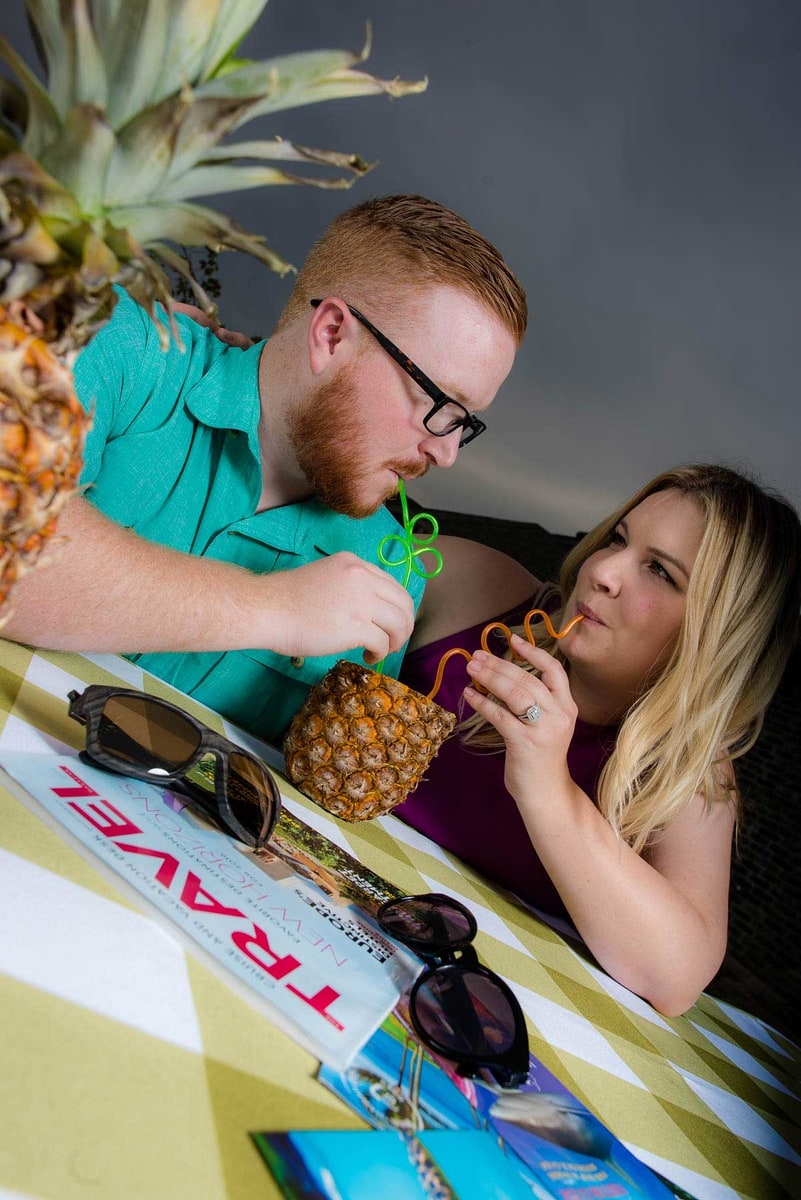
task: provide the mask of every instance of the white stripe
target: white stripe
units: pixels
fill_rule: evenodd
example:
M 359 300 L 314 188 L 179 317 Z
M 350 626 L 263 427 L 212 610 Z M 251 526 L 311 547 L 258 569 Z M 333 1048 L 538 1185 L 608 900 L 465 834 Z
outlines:
M 180 945 L 150 919 L 104 898 L 0 848 L 0 971 L 18 980 L 191 1051 L 202 1053 L 202 1040 L 183 951 Z
M 723 1123 L 736 1136 L 763 1148 L 771 1153 L 796 1165 L 801 1165 L 801 1156 L 744 1100 L 676 1066 L 676 1069 L 703 1102 Z

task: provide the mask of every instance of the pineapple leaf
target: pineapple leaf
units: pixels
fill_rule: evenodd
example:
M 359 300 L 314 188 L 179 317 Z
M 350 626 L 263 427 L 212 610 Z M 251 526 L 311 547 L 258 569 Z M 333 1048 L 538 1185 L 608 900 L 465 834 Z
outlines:
M 74 55 L 74 41 L 68 34 L 65 27 L 70 23 L 62 18 L 60 0 L 27 0 L 27 10 L 37 37 L 37 48 L 41 53 L 48 80 L 48 90 L 56 111 L 63 117 L 73 103 L 72 92 L 72 80 L 75 72 Z
M 381 93 L 397 96 L 420 93 L 426 89 L 427 81 L 382 80 L 367 73 L 353 70 L 353 66 L 363 60 L 363 54 L 342 50 L 323 50 L 286 55 L 245 66 L 241 69 L 211 80 L 197 89 L 197 96 L 261 97 L 243 115 L 238 125 L 256 116 L 326 100 Z
M 115 30 L 119 30 L 124 34 L 133 28 L 142 29 L 142 10 L 147 7 L 149 0 L 102 0 L 101 4 L 93 3 L 93 13 L 98 40 L 105 58 L 108 63 L 110 51 L 113 49 L 116 38 Z M 130 14 L 137 23 L 135 26 L 125 23 L 126 14 Z M 113 72 L 109 77 L 114 78 Z
M 105 107 L 108 97 L 108 79 L 104 59 L 99 46 L 87 0 L 28 0 L 27 6 L 44 57 L 50 92 L 55 107 L 63 121 L 73 105 L 90 103 Z
M 117 151 L 109 174 L 106 203 L 110 205 L 146 199 L 158 193 L 165 183 L 174 178 L 179 178 L 195 165 L 204 155 L 232 126 L 243 108 L 241 100 L 217 99 L 198 102 L 188 87 L 179 94 L 170 97 L 142 113 L 119 134 Z
M 184 203 L 153 204 L 117 209 L 114 214 L 114 224 L 127 227 L 134 238 L 145 246 L 165 239 L 187 245 L 207 245 L 216 250 L 231 249 L 243 251 L 255 257 L 282 276 L 294 268 L 266 243 L 266 239 L 260 235 L 251 234 L 225 215 L 207 207 Z
M 377 164 L 369 163 L 356 154 L 324 150 L 305 147 L 277 136 L 272 140 L 263 140 L 229 143 L 213 147 L 204 154 L 203 165 L 213 162 L 233 162 L 244 158 L 253 159 L 318 163 L 342 169 L 350 170 L 359 175 L 365 174 Z
M 324 189 L 348 189 L 355 182 L 355 178 L 341 177 L 333 178 L 301 176 L 285 172 L 280 169 L 255 165 L 238 166 L 222 164 L 200 166 L 188 172 L 179 179 L 159 191 L 159 199 L 164 200 L 179 200 L 205 195 L 215 195 L 269 185 L 304 184 Z
M 73 19 L 65 22 L 64 34 L 73 42 L 73 73 L 70 107 L 77 104 L 94 104 L 105 109 L 109 98 L 109 81 L 103 56 L 95 34 L 87 0 L 71 0 Z
M 121 128 L 146 107 L 151 107 L 183 88 L 205 78 L 209 57 L 230 55 L 263 9 L 268 0 L 126 0 L 125 4 L 116 1 L 96 5 L 95 20 L 98 38 L 115 86 L 109 98 L 109 116 L 116 129 Z
M 219 78 L 228 73 L 239 70 L 243 67 L 251 64 L 253 60 L 238 57 L 234 54 L 230 54 L 220 65 L 214 73 L 214 78 Z
M 83 240 L 82 262 L 79 276 L 82 289 L 90 294 L 96 294 L 109 286 L 118 277 L 120 268 L 119 260 L 103 239 L 93 230 Z
M 15 185 L 26 198 L 27 204 L 34 205 L 41 217 L 45 218 L 48 227 L 52 233 L 54 223 L 62 222 L 68 227 L 80 219 L 80 213 L 75 200 L 61 184 L 46 172 L 36 159 L 20 150 L 4 155 L 0 162 L 0 186 Z
M 115 129 L 121 129 L 143 109 L 151 106 L 182 86 L 181 62 L 174 64 L 178 73 L 175 81 L 166 68 L 166 51 L 170 38 L 170 4 L 165 0 L 153 3 L 148 0 L 130 0 L 120 10 L 115 22 L 102 32 L 102 42 L 109 66 L 109 76 L 115 81 L 108 100 L 109 118 Z
M 266 6 L 267 0 L 222 0 L 217 14 L 212 33 L 208 40 L 201 69 L 197 77 L 199 81 L 203 82 L 218 74 L 226 73 L 229 69 L 238 46 L 253 26 Z
M 8 262 L 28 262 L 37 266 L 57 262 L 60 256 L 59 243 L 54 239 L 35 214 L 26 212 L 13 193 L 13 189 L 9 189 L 9 194 L 0 186 L 0 258 Z M 12 198 L 18 201 L 12 206 Z
M 15 147 L 20 145 L 28 120 L 28 103 L 23 89 L 6 77 L 0 77 L 0 128 L 11 137 Z M 1 146 L 0 153 L 6 152 Z
M 176 200 L 205 195 L 211 195 L 268 185 L 301 184 L 330 189 L 349 188 L 356 179 L 376 165 L 367 163 L 357 155 L 309 149 L 277 138 L 272 141 L 257 141 L 232 143 L 211 147 L 196 168 L 177 174 L 176 178 L 157 190 L 160 199 Z M 242 160 L 251 158 L 320 164 L 353 172 L 353 178 L 332 178 L 303 176 L 246 164 Z
M 91 104 L 77 105 L 69 112 L 61 136 L 41 157 L 41 165 L 72 193 L 81 209 L 87 213 L 96 212 L 102 207 L 107 173 L 116 145 L 114 133 L 102 110 Z
M 199 81 L 210 38 L 219 19 L 222 6 L 221 0 L 169 0 L 165 6 L 171 9 L 165 46 L 164 58 L 158 91 L 150 100 L 158 99 L 180 89 L 188 81 L 193 84 Z M 261 0 L 262 8 L 266 0 Z
M 12 67 L 22 86 L 27 100 L 28 110 L 26 130 L 22 148 L 34 156 L 41 152 L 42 148 L 57 138 L 60 132 L 61 124 L 58 113 L 46 89 L 4 37 L 0 36 L 0 56 Z

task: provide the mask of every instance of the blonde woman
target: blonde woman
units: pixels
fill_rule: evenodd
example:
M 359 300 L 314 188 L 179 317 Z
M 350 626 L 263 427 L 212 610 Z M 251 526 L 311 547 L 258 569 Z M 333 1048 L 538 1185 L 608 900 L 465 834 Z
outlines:
M 569 917 L 604 970 L 667 1015 L 679 1015 L 693 1004 L 723 960 L 726 945 L 731 847 L 740 807 L 732 762 L 753 744 L 797 634 L 801 591 L 801 523 L 791 506 L 733 470 L 718 465 L 693 465 L 666 472 L 654 479 L 581 541 L 564 562 L 559 588 L 542 584 L 504 554 L 460 539 L 440 539 L 447 568 L 429 587 L 402 678 L 427 693 L 442 653 L 456 644 L 472 651 L 466 690 L 463 659 L 449 664 L 439 701 L 470 716 L 432 764 L 427 779 L 396 814 L 539 908 Z M 500 618 L 511 624 L 536 605 L 551 613 L 557 630 L 581 618 L 558 643 L 536 625 L 536 649 L 516 633 L 510 652 L 493 640 L 490 655 L 479 648 L 483 624 Z

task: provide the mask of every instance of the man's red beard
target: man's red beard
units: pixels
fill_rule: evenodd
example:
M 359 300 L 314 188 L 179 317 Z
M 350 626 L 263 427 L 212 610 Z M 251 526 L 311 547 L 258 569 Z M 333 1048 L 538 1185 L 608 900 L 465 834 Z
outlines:
M 382 466 L 406 478 L 418 477 L 426 472 L 429 464 L 417 460 L 411 464 L 391 461 L 383 464 L 367 462 L 364 450 L 369 445 L 371 434 L 368 424 L 358 416 L 356 402 L 357 390 L 354 379 L 357 363 L 341 368 L 335 377 L 320 385 L 299 410 L 291 414 L 288 421 L 288 434 L 299 466 L 317 499 L 329 509 L 352 518 L 361 519 L 374 513 L 397 489 L 397 483 L 391 484 L 385 492 L 371 497 L 369 493 L 370 480 L 380 472 Z

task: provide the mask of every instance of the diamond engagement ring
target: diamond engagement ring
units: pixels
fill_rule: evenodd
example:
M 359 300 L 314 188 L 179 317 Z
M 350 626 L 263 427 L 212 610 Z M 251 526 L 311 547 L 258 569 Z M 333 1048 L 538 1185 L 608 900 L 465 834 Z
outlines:
M 518 720 L 524 723 L 532 724 L 538 721 L 542 715 L 542 711 L 540 707 L 537 703 L 534 703 L 528 707 L 525 713 L 518 715 Z

